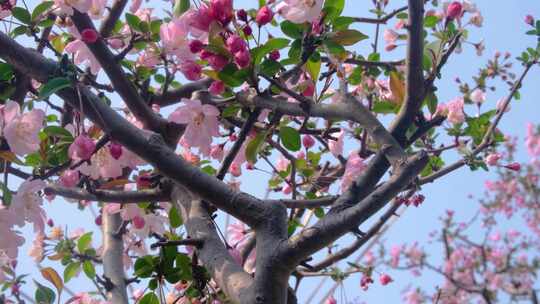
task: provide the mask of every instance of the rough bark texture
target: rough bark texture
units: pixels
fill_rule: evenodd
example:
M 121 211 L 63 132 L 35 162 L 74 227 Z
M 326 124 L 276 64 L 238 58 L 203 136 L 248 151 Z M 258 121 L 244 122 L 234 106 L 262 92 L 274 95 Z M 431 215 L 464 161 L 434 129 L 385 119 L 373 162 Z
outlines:
M 123 260 L 123 252 L 124 248 L 123 243 L 122 236 L 117 234 L 123 222 L 119 213 L 114 214 L 103 214 L 103 238 L 103 265 L 105 281 L 110 280 L 110 284 L 111 290 L 108 290 L 107 295 L 111 303 L 118 304 L 128 303 L 128 298 L 127 294 Z

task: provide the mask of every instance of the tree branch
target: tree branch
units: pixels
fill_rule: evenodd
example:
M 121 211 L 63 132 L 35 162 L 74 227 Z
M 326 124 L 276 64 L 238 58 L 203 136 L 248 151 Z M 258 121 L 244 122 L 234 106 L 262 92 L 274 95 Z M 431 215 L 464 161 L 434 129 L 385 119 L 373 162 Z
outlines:
M 163 126 L 168 122 L 156 114 L 146 103 L 138 93 L 136 89 L 126 76 L 120 65 L 116 62 L 115 57 L 108 48 L 103 38 L 101 37 L 93 43 L 86 43 L 87 46 L 98 61 L 108 76 L 113 86 L 133 114 L 138 120 L 142 121 L 147 128 L 161 134 Z M 74 10 L 72 19 L 79 32 L 81 32 L 86 29 L 91 29 L 96 30 L 91 20 L 87 15 Z
M 123 219 L 122 221 L 120 214 L 103 214 L 103 252 L 102 256 L 103 262 L 104 275 L 112 284 L 112 289 L 108 291 L 108 299 L 113 303 L 123 303 L 127 304 L 128 300 L 126 288 L 123 258 L 123 241 L 121 236 L 116 235 L 116 231 L 122 226 Z
M 115 0 L 112 6 L 108 15 L 102 22 L 99 31 L 100 35 L 104 38 L 108 38 L 111 34 L 114 27 L 116 23 L 119 19 L 128 1 L 126 0 Z
M 191 98 L 192 94 L 197 91 L 202 90 L 207 90 L 210 85 L 214 80 L 210 78 L 206 78 L 201 80 L 188 83 L 183 85 L 179 88 L 171 91 L 168 91 L 162 94 L 155 95 L 151 97 L 151 104 L 156 104 L 163 107 L 175 104 L 179 102 L 184 98 Z
M 172 203 L 181 214 L 189 237 L 193 239 L 197 239 L 202 241 L 202 246 L 197 249 L 199 258 L 208 270 L 216 282 L 233 303 L 253 303 L 253 280 L 249 274 L 243 271 L 240 265 L 238 265 L 230 255 L 222 242 L 219 238 L 210 216 L 204 207 L 202 201 L 185 188 L 179 185 L 174 185 L 172 192 Z
M 354 121 L 367 130 L 377 144 L 381 146 L 381 149 L 393 166 L 398 166 L 407 156 L 399 144 L 384 127 L 378 119 L 352 96 L 350 95 L 343 96 L 341 102 L 329 105 L 325 104 L 311 104 L 309 113 L 306 113 L 303 107 L 299 104 L 291 103 L 279 98 L 274 98 L 267 96 L 251 95 L 241 92 L 236 95 L 238 101 L 247 106 L 254 106 L 272 110 L 287 115 L 307 117 L 318 117 L 333 120 L 345 120 Z
M 49 185 L 44 190 L 45 193 L 56 195 L 72 199 L 105 202 L 113 202 L 122 204 L 146 202 L 151 201 L 170 201 L 170 191 L 166 189 L 154 189 L 134 191 L 105 190 L 97 189 L 91 192 L 80 188 L 70 188 L 53 185 Z

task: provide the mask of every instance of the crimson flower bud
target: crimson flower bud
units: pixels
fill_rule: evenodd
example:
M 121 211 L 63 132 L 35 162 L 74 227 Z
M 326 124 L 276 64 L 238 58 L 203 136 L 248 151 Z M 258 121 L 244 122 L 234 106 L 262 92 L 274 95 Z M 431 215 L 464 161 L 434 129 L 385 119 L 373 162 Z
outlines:
M 273 18 L 274 14 L 272 10 L 267 6 L 263 6 L 257 13 L 255 20 L 259 26 L 262 26 L 271 22 Z
M 449 5 L 446 12 L 447 17 L 449 20 L 453 20 L 457 18 L 461 17 L 463 11 L 463 7 L 461 3 L 457 1 L 455 1 L 450 4 Z
M 83 42 L 88 43 L 94 43 L 96 42 L 98 38 L 98 34 L 96 30 L 92 29 L 84 29 L 81 33 L 81 38 Z

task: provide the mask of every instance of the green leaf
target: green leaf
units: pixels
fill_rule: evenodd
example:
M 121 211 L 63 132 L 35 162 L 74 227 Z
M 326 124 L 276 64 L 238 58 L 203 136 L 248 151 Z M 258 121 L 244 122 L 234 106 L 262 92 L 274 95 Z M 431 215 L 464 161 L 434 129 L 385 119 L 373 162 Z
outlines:
M 137 303 L 142 304 L 160 304 L 159 300 L 156 294 L 152 292 L 153 293 L 148 293 L 142 297 L 140 301 Z
M 224 67 L 218 74 L 218 78 L 222 81 L 227 85 L 231 87 L 237 87 L 243 84 L 247 78 L 248 74 L 247 70 L 238 70 L 236 66 L 236 65 L 231 63 Z
M 6 63 L 0 63 L 0 80 L 5 80 L 3 81 L 10 80 L 13 76 L 13 71 L 12 66 Z
M 279 134 L 282 142 L 285 148 L 292 151 L 296 151 L 300 150 L 301 146 L 301 140 L 299 132 L 295 129 L 291 127 L 286 126 L 282 126 L 281 128 L 280 126 Z
M 333 22 L 334 30 L 343 30 L 348 29 L 348 26 L 353 23 L 354 23 L 355 19 L 352 17 L 337 17 Z
M 399 110 L 399 105 L 389 101 L 378 101 L 373 104 L 373 112 L 383 114 L 397 113 Z
M 20 21 L 25 24 L 30 24 L 32 19 L 30 13 L 25 9 L 21 7 L 16 7 L 12 8 L 11 12 L 13 16 L 14 17 Z
M 323 12 L 327 14 L 326 15 L 325 20 L 330 21 L 331 21 L 340 16 L 344 8 L 345 2 L 345 0 L 326 0 L 323 8 Z
M 311 56 L 310 57 L 306 64 L 306 66 L 307 70 L 311 77 L 314 81 L 317 81 L 321 68 L 321 63 L 320 54 L 316 52 Z
M 435 27 L 438 22 L 439 22 L 439 18 L 437 16 L 431 15 L 430 16 L 426 16 L 424 20 L 424 27 L 426 27 L 430 28 Z
M 281 64 L 278 62 L 273 60 L 267 59 L 260 65 L 260 72 L 261 72 L 266 75 L 271 77 L 278 73 L 281 68 Z
M 11 36 L 14 38 L 21 35 L 25 34 L 27 32 L 28 28 L 27 26 L 21 25 L 22 26 L 18 26 L 11 31 Z
M 174 10 L 174 16 L 177 17 L 181 16 L 184 13 L 190 8 L 190 0 L 177 0 L 175 1 Z
M 432 92 L 430 92 L 426 97 L 425 101 L 431 114 L 433 114 L 435 113 L 437 109 L 438 101 L 437 96 Z
M 331 40 L 325 40 L 324 43 L 330 53 L 331 54 L 336 56 L 339 57 L 343 56 L 346 52 L 345 48 L 341 45 Z
M 92 238 L 92 232 L 89 232 L 84 234 L 78 239 L 77 246 L 78 250 L 80 253 L 84 253 L 87 248 L 88 250 L 89 245 L 91 244 Z
M 179 212 L 176 207 L 173 206 L 170 210 L 169 213 L 169 217 L 170 225 L 172 228 L 176 228 L 180 227 L 183 223 L 182 219 Z
M 140 26 L 141 20 L 135 15 L 128 13 L 126 13 L 125 16 L 127 24 L 134 30 L 139 31 L 140 31 Z
M 245 154 L 247 161 L 253 164 L 257 162 L 257 156 L 266 138 L 267 133 L 265 132 L 261 132 L 256 135 L 256 137 L 251 140 L 246 147 L 245 152 Z
M 330 34 L 330 39 L 334 42 L 344 46 L 350 46 L 355 44 L 358 42 L 366 39 L 370 37 L 364 34 L 359 31 L 352 29 L 345 29 L 347 30 L 343 30 L 336 32 Z
M 50 8 L 51 8 L 54 3 L 53 1 L 46 1 L 42 2 L 35 7 L 31 15 L 31 20 L 35 21 L 40 15 L 46 11 Z
M 64 273 L 64 283 L 68 283 L 73 277 L 77 276 L 79 272 L 81 267 L 81 263 L 79 262 L 75 262 L 71 263 L 65 268 Z
M 285 38 L 274 38 L 270 39 L 262 46 L 254 48 L 251 51 L 251 56 L 252 54 L 254 64 L 259 64 L 264 57 L 266 55 L 274 50 L 279 50 L 284 48 L 288 46 L 290 42 L 290 40 Z
M 95 268 L 92 262 L 88 260 L 86 260 L 85 262 L 84 260 L 82 267 L 85 274 L 88 278 L 93 279 L 95 278 L 96 274 Z
M 72 140 L 73 136 L 69 131 L 64 128 L 57 126 L 48 126 L 43 129 L 43 132 L 49 136 L 53 137 L 70 138 L 71 138 Z
M 134 266 L 135 274 L 137 276 L 142 278 L 146 278 L 151 276 L 154 270 L 154 265 L 152 257 L 148 255 L 137 259 Z
M 45 99 L 49 97 L 49 96 L 62 89 L 70 87 L 72 85 L 70 79 L 69 79 L 65 77 L 58 77 L 50 80 L 40 88 L 39 97 L 41 99 Z
M 12 198 L 12 194 L 7 185 L 1 182 L 0 183 L 0 187 L 2 190 L 2 199 L 5 204 L 9 206 L 11 204 Z
M 294 39 L 301 39 L 306 28 L 305 25 L 301 24 L 296 24 L 286 20 L 282 22 L 280 26 L 282 31 L 285 35 Z
M 36 281 L 33 282 L 37 285 L 37 288 L 35 292 L 35 299 L 37 304 L 50 304 L 54 303 L 56 297 L 54 291 L 46 286 L 42 285 Z

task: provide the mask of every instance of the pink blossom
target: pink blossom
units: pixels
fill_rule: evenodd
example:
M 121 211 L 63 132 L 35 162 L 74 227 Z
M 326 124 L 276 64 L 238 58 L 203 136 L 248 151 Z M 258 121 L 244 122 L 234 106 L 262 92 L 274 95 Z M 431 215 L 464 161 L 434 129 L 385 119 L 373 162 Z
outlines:
M 465 120 L 465 115 L 463 109 L 464 105 L 464 101 L 463 98 L 456 98 L 452 100 L 447 104 L 448 113 L 447 118 L 450 123 L 456 124 L 463 123 Z
M 195 54 L 198 53 L 203 50 L 204 46 L 203 42 L 200 42 L 202 41 L 196 39 L 189 42 L 189 48 L 191 52 Z
M 3 132 L 5 138 L 12 152 L 21 156 L 37 151 L 39 148 L 40 140 L 38 136 L 39 131 L 42 127 L 45 114 L 41 109 L 34 109 L 27 113 L 21 115 L 19 105 L 13 101 L 9 101 L 3 108 L 3 122 L 5 125 Z
M 55 7 L 62 13 L 69 15 L 73 15 L 73 7 L 77 10 L 82 13 L 87 13 L 90 9 L 92 6 L 92 0 L 54 0 Z
M 90 164 L 85 162 L 79 167 L 79 171 L 84 174 L 89 176 L 95 179 L 102 177 L 103 178 L 114 178 L 118 177 L 122 175 L 122 168 L 126 166 L 124 162 L 115 159 L 111 154 L 107 148 L 103 148 L 94 153 L 93 153 L 90 159 Z
M 281 172 L 282 171 L 287 171 L 288 165 L 289 167 L 290 162 L 288 159 L 281 155 L 280 156 L 276 164 L 276 169 Z
M 261 26 L 271 22 L 273 18 L 274 14 L 274 12 L 267 6 L 263 6 L 263 7 L 258 10 L 260 11 L 258 11 L 255 19 L 258 25 Z
M 193 60 L 193 54 L 190 50 L 190 45 L 188 39 L 188 35 L 189 31 L 188 24 L 181 19 L 176 18 L 171 21 L 167 23 L 162 24 L 160 28 L 160 37 L 164 48 L 166 53 L 169 54 L 176 55 L 179 59 L 184 60 Z
M 0 7 L 0 20 L 11 15 L 11 10 L 16 4 L 16 0 L 7 0 L 9 1 L 4 1 Z
M 10 267 L 10 260 L 9 258 L 4 251 L 0 250 L 0 284 L 4 282 L 6 279 L 4 269 L 9 269 Z
M 38 263 L 42 261 L 44 257 L 44 245 L 45 235 L 40 230 L 36 235 L 29 250 L 28 255 L 29 256 L 34 260 L 34 262 Z
M 357 151 L 351 152 L 347 161 L 344 174 L 342 180 L 341 184 L 341 188 L 342 192 L 346 191 L 350 186 L 364 170 L 365 170 L 366 166 L 364 162 L 364 159 L 360 157 Z
M 540 135 L 535 128 L 535 127 L 532 123 L 528 123 L 527 126 L 527 134 L 525 138 L 525 143 L 528 152 L 531 157 L 536 157 L 540 156 Z
M 497 165 L 498 161 L 502 158 L 502 155 L 498 153 L 492 153 L 488 155 L 485 160 L 485 163 L 490 166 L 494 166 Z
M 179 124 L 186 124 L 187 126 L 184 134 L 181 139 L 181 143 L 185 146 L 194 147 L 198 147 L 201 153 L 206 156 L 209 155 L 213 136 L 219 136 L 219 132 L 218 117 L 220 113 L 218 109 L 212 105 L 202 105 L 200 100 L 195 100 L 183 99 L 184 104 L 176 109 L 168 118 L 169 120 Z
M 282 0 L 276 7 L 277 12 L 286 19 L 294 23 L 298 24 L 307 22 L 311 23 L 317 20 L 321 14 L 323 4 L 324 0 Z
M 214 145 L 211 147 L 210 156 L 214 159 L 215 159 L 221 162 L 224 156 L 224 150 L 222 145 Z
M 342 128 L 341 130 L 337 135 L 337 140 L 330 139 L 328 142 L 329 149 L 332 154 L 336 157 L 340 156 L 343 152 L 344 136 L 345 132 Z
M 486 98 L 486 96 L 485 92 L 479 89 L 475 89 L 470 95 L 470 99 L 475 103 L 477 104 L 481 104 L 485 102 Z
M 208 13 L 210 17 L 211 17 L 215 20 L 220 22 L 224 27 L 232 20 L 233 16 L 233 7 L 232 0 L 211 0 Z
M 384 39 L 387 44 L 395 44 L 395 43 L 399 37 L 399 34 L 395 31 L 391 29 L 385 29 L 383 36 Z
M 84 64 L 89 67 L 92 74 L 97 74 L 101 68 L 100 64 L 86 45 L 82 40 L 77 39 L 67 44 L 64 50 L 69 54 L 74 54 L 74 63 L 78 65 L 79 64 Z
M 108 0 L 92 0 L 91 6 L 88 11 L 88 15 L 93 19 L 101 19 L 103 16 L 103 14 L 107 5 Z
M 247 45 L 246 41 L 236 34 L 232 34 L 226 41 L 226 44 L 230 52 L 233 53 L 246 50 L 248 46 Z
M 69 187 L 67 188 L 75 187 L 78 183 L 80 178 L 79 176 L 79 172 L 75 170 L 68 169 L 63 172 L 59 179 L 60 184 L 64 187 Z
M 225 85 L 222 81 L 216 80 L 218 81 L 213 81 L 209 88 L 209 92 L 214 95 L 222 95 L 225 90 Z
M 32 223 L 35 232 L 44 231 L 46 217 L 45 212 L 41 207 L 43 200 L 39 194 L 39 191 L 43 190 L 46 186 L 45 182 L 39 179 L 31 180 L 30 179 L 23 182 L 19 187 L 16 194 L 13 196 L 10 208 L 13 212 L 15 224 L 22 228 L 25 224 L 25 221 Z
M 74 141 L 70 146 L 68 150 L 68 155 L 73 159 L 77 159 L 86 160 L 90 158 L 94 152 L 96 147 L 96 142 L 85 134 L 80 134 L 82 135 L 77 136 Z
M 186 61 L 184 62 L 183 62 L 178 66 L 180 70 L 184 75 L 187 79 L 193 81 L 201 79 L 202 67 L 196 63 L 192 61 Z
M 248 66 L 249 66 L 251 60 L 250 53 L 247 49 L 244 49 L 234 54 L 235 63 L 237 64 L 239 68 L 244 68 Z
M 145 67 L 152 68 L 160 64 L 161 60 L 159 54 L 154 51 L 150 49 L 140 52 L 139 56 L 136 61 L 137 65 Z
M 168 223 L 168 219 L 163 216 L 150 213 L 145 215 L 140 218 L 144 221 L 140 221 L 140 219 L 135 220 L 138 221 L 137 226 L 134 225 L 133 229 L 135 234 L 142 238 L 146 238 L 151 233 L 163 234 L 165 231 L 164 223 Z

